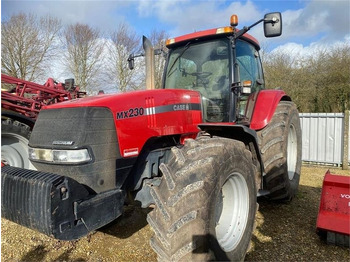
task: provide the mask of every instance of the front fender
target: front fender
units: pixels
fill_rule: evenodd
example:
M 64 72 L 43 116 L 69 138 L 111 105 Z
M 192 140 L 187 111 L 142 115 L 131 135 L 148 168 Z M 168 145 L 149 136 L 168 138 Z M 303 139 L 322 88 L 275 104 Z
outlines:
M 216 136 L 229 138 L 244 142 L 247 145 L 251 144 L 254 148 L 254 153 L 259 162 L 262 164 L 262 159 L 260 151 L 258 144 L 258 140 L 257 135 L 255 131 L 245 126 L 241 125 L 232 124 L 208 123 L 203 123 L 198 125 L 201 130 L 206 132 L 213 136 Z M 261 165 L 261 172 L 263 175 L 263 165 Z
M 282 100 L 291 101 L 291 97 L 287 96 L 285 92 L 281 90 L 263 90 L 259 92 L 250 124 L 250 128 L 254 130 L 259 130 L 265 127 L 271 120 L 277 107 L 278 103 Z
M 254 164 L 256 164 L 260 169 L 258 174 L 262 177 L 264 174 L 264 165 L 263 165 L 261 153 L 259 148 L 257 135 L 255 131 L 251 129 L 246 126 L 233 124 L 217 123 L 203 123 L 198 126 L 201 130 L 206 132 L 213 136 L 217 136 L 222 137 L 229 138 L 241 141 L 247 145 L 252 154 L 252 159 L 258 161 Z M 262 190 L 264 186 L 261 184 L 259 189 L 258 196 L 264 194 Z M 257 165 L 257 162 L 260 163 Z

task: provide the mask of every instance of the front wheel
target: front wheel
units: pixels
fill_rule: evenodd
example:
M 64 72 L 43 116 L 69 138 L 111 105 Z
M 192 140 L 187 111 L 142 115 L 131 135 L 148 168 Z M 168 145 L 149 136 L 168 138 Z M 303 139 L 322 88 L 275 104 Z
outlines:
M 2 163 L 12 166 L 17 167 L 28 169 L 35 169 L 29 160 L 28 155 L 28 143 L 31 132 L 29 126 L 26 125 L 14 120 L 10 119 L 3 119 L 1 127 L 1 159 Z
M 222 260 L 242 261 L 248 249 L 253 229 L 256 207 L 256 192 L 254 167 L 251 154 L 241 142 L 229 139 L 204 137 L 196 140 L 188 140 L 182 149 L 174 147 L 171 151 L 171 155 L 167 164 L 161 164 L 160 169 L 163 175 L 160 185 L 151 187 L 151 193 L 156 207 L 148 216 L 147 220 L 154 231 L 155 235 L 151 240 L 151 245 L 161 261 L 189 261 Z

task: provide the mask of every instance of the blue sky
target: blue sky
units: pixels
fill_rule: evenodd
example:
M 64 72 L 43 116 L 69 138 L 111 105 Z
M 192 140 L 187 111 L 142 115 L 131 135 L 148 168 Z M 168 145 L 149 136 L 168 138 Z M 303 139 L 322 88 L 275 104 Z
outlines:
M 2 22 L 17 12 L 33 13 L 39 16 L 49 14 L 61 18 L 64 23 L 86 23 L 107 33 L 116 29 L 119 22 L 127 22 L 140 36 L 147 35 L 154 29 L 167 31 L 171 37 L 195 31 L 229 25 L 230 14 L 237 14 L 239 18 L 239 27 L 251 24 L 263 17 L 265 13 L 277 11 L 282 12 L 283 22 L 283 34 L 280 38 L 264 39 L 261 24 L 250 31 L 269 51 L 278 48 L 289 48 L 296 53 L 307 52 L 316 48 L 323 48 L 339 43 L 350 42 L 350 0 L 268 0 L 229 1 L 221 0 L 217 1 L 201 0 L 161 0 L 157 1 L 145 0 L 71 1 L 50 0 L 40 1 L 31 1 L 27 0 L 17 1 L 1 0 L 1 6 Z

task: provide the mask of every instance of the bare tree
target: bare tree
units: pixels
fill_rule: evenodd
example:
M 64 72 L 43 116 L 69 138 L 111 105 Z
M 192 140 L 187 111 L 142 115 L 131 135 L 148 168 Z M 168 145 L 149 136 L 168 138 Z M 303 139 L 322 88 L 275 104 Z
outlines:
M 292 97 L 293 101 L 297 104 L 299 111 L 304 112 L 309 112 L 313 110 L 309 108 L 314 106 L 315 88 L 312 82 L 310 67 L 306 65 L 305 61 L 302 61 L 294 56 L 283 51 L 271 53 L 265 54 L 264 65 L 264 71 L 267 88 L 282 88 L 288 95 Z
M 112 32 L 110 36 L 110 42 L 108 46 L 109 53 L 108 58 L 107 70 L 106 70 L 108 78 L 116 89 L 122 92 L 130 90 L 134 90 L 141 89 L 143 85 L 144 81 L 144 73 L 142 67 L 142 61 L 140 60 L 136 61 L 134 70 L 129 70 L 127 60 L 130 54 L 140 52 L 139 38 L 133 30 L 125 23 L 120 23 L 116 31 Z
M 162 80 L 163 72 L 166 60 L 165 57 L 164 53 L 161 54 L 155 57 L 155 88 L 159 90 L 162 86 Z M 151 32 L 150 41 L 151 41 L 154 48 L 157 49 L 163 50 L 165 53 L 167 50 L 165 43 L 166 39 L 169 37 L 167 33 L 164 30 L 160 31 L 154 30 Z
M 349 109 L 350 99 L 350 76 L 349 72 L 350 56 L 350 45 L 346 43 L 334 48 L 320 49 L 311 56 L 302 57 L 297 59 L 291 54 L 281 52 L 267 55 L 264 60 L 264 70 L 267 83 L 269 87 L 280 87 L 288 93 L 298 106 L 300 112 L 343 112 Z
M 7 21 L 2 22 L 1 35 L 1 67 L 2 73 L 29 81 L 37 81 L 46 74 L 45 73 L 50 65 L 50 59 L 54 55 L 56 38 L 61 27 L 61 22 L 59 19 L 49 16 L 38 18 L 32 14 L 26 14 L 21 13 L 14 15 Z
M 79 85 L 81 89 L 91 93 L 92 91 L 96 91 L 94 85 L 98 83 L 98 79 L 97 78 L 101 68 L 101 61 L 104 48 L 104 41 L 100 37 L 100 31 L 85 24 L 76 23 L 66 27 L 63 33 L 63 39 L 65 47 L 67 51 L 64 57 L 64 64 L 74 76 L 77 85 Z
M 308 66 L 311 70 L 311 75 L 310 77 L 312 85 L 315 89 L 314 98 L 314 111 L 319 112 L 343 112 L 349 109 L 350 93 L 350 76 L 349 72 L 350 56 L 350 47 L 349 43 L 343 43 L 345 44 L 331 48 L 318 51 L 317 55 L 309 59 Z
M 140 37 L 124 23 L 119 25 L 118 30 L 111 34 L 111 39 L 113 44 L 109 45 L 109 61 L 108 70 L 106 70 L 110 80 L 114 83 L 118 90 L 124 92 L 130 90 L 135 90 L 145 88 L 145 68 L 144 59 L 140 58 L 135 58 L 135 70 L 129 70 L 127 60 L 131 53 L 137 53 L 141 52 L 140 41 Z M 161 88 L 162 82 L 162 76 L 165 63 L 165 56 L 161 54 L 155 57 L 155 88 Z M 167 35 L 164 31 L 159 31 L 153 30 L 151 33 L 150 40 L 154 48 L 166 50 L 165 43 Z

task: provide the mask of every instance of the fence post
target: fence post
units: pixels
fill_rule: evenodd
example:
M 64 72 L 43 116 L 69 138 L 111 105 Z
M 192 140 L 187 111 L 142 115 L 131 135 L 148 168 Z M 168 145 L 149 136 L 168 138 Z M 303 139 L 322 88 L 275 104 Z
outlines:
M 345 110 L 344 115 L 344 126 L 343 139 L 344 143 L 343 152 L 342 169 L 344 170 L 348 170 L 349 155 L 349 149 L 348 147 L 349 143 L 348 138 L 349 140 L 349 110 Z

